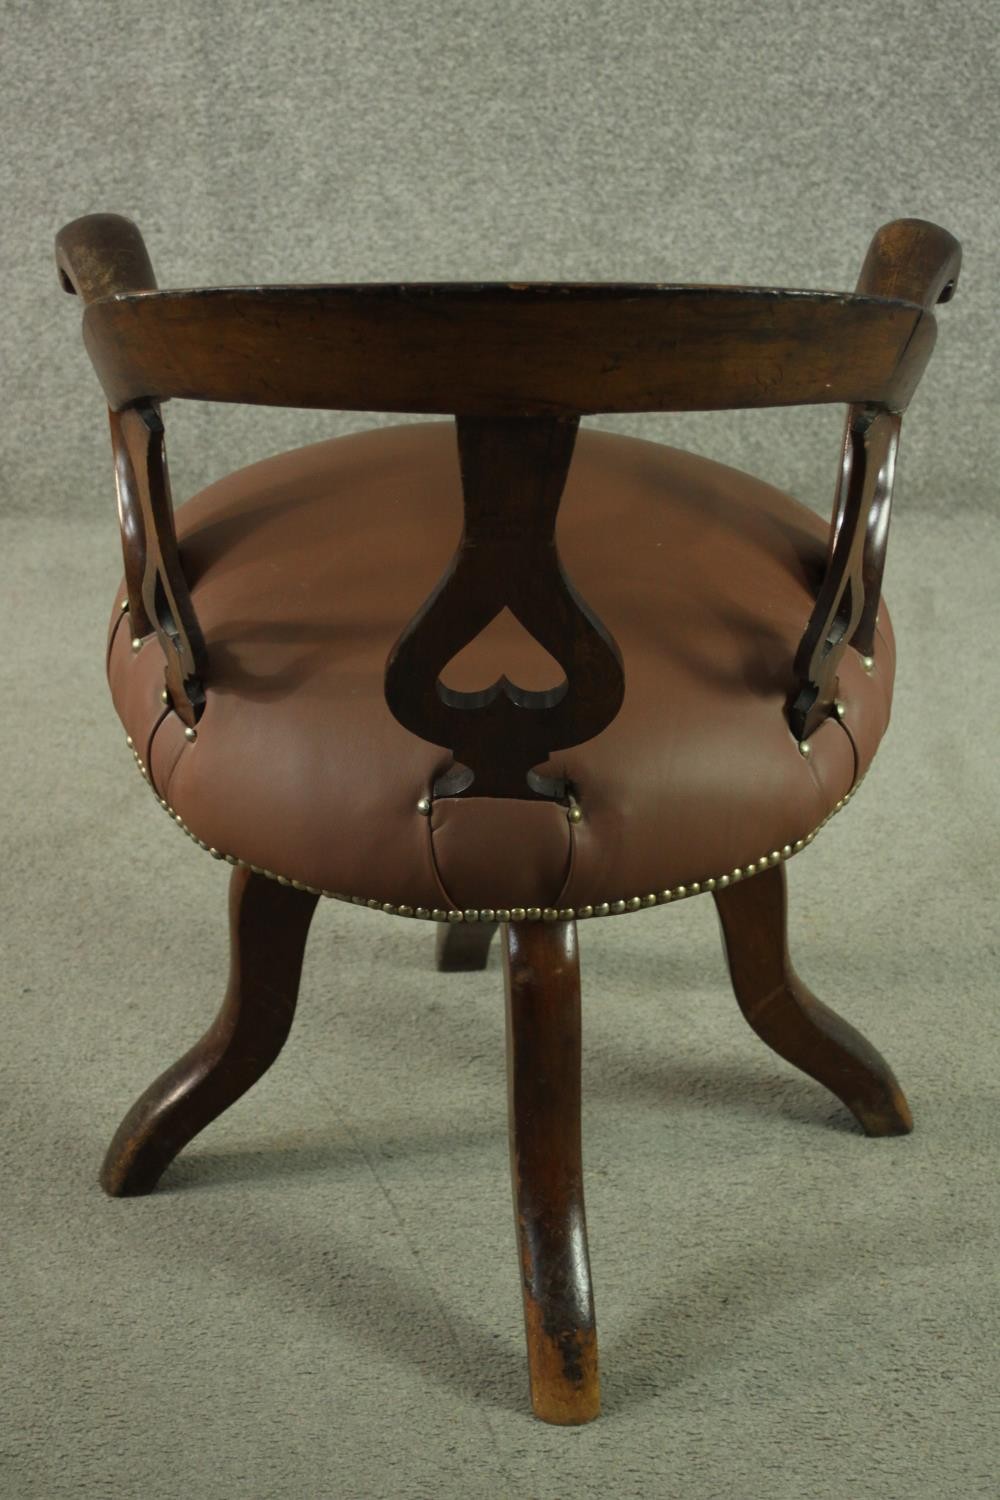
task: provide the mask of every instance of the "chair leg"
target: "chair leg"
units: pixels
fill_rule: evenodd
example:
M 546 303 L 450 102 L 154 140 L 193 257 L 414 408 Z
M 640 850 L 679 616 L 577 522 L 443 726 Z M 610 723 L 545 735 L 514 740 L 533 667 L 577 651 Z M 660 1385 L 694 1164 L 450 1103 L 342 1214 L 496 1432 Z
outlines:
M 886 1061 L 861 1034 L 811 994 L 793 970 L 787 948 L 787 900 L 785 868 L 778 864 L 745 881 L 714 892 L 734 990 L 742 1012 L 754 1031 L 779 1055 L 827 1087 L 850 1109 L 866 1133 L 873 1136 L 904 1134 L 912 1129 L 912 1117 L 906 1098 Z
M 506 988 L 511 1169 L 524 1305 L 532 1406 L 539 1419 L 556 1424 L 583 1424 L 599 1413 L 596 1333 L 584 1210 L 581 1146 L 581 1042 L 580 987 L 575 921 L 554 923 L 520 923 L 503 925 L 503 951 Z
M 317 897 L 238 867 L 232 873 L 229 898 L 231 956 L 228 987 L 221 1010 L 206 1034 L 140 1096 L 119 1126 L 104 1161 L 100 1185 L 113 1197 L 151 1192 L 164 1170 L 186 1144 L 244 1093 L 265 1073 L 278 1055 L 289 1033 L 295 1006 L 306 939 Z
M 438 926 L 436 942 L 436 967 L 439 972 L 467 972 L 486 969 L 490 946 L 498 925 L 494 923 L 451 923 Z

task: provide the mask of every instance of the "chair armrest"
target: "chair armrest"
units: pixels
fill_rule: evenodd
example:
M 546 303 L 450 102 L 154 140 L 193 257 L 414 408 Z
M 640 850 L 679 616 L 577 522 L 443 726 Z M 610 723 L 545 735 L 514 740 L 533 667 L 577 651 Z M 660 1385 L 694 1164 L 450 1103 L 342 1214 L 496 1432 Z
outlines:
M 906 300 L 924 310 L 901 362 L 894 409 L 852 404 L 848 410 L 834 508 L 826 573 L 795 659 L 795 685 L 789 707 L 790 727 L 801 744 L 829 714 L 836 703 L 838 665 L 848 645 L 857 650 L 867 665 L 872 659 L 888 536 L 894 476 L 902 411 L 928 359 L 936 332 L 931 308 L 953 297 L 962 263 L 959 241 L 941 227 L 920 219 L 900 219 L 880 227 L 870 243 L 856 287 L 857 293 Z
M 161 417 L 157 403 L 139 402 L 109 413 L 131 632 L 138 646 L 145 637 L 155 632 L 165 657 L 165 689 L 172 708 L 193 732 L 204 702 L 205 647 L 181 565 L 174 526 Z M 136 224 L 119 215 L 98 214 L 81 217 L 66 225 L 56 237 L 55 254 L 60 283 L 67 292 L 80 296 L 86 305 L 117 296 L 156 291 L 157 283 L 146 247 Z
M 961 245 L 949 232 L 930 222 L 917 219 L 902 219 L 890 222 L 877 231 L 868 249 L 856 287 L 857 293 L 907 300 L 928 309 L 939 303 L 950 301 L 957 287 L 962 259 Z
M 86 304 L 118 295 L 157 290 L 157 283 L 146 247 L 138 227 L 130 219 L 114 214 L 94 214 L 75 219 L 58 232 L 55 243 L 56 264 L 61 285 L 65 291 L 80 296 Z

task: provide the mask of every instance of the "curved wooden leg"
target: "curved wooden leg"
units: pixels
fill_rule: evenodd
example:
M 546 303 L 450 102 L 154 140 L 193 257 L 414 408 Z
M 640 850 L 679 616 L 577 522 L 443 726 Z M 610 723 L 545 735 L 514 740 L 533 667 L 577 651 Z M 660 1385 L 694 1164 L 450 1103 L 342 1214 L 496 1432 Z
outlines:
M 498 925 L 494 923 L 467 923 L 443 924 L 438 927 L 436 942 L 436 968 L 443 972 L 466 972 L 486 969 L 490 946 Z
M 582 1424 L 599 1413 L 596 1333 L 584 1212 L 580 1121 L 581 1081 L 580 985 L 575 922 L 566 922 L 503 924 L 503 944 L 506 987 L 511 1164 L 516 1224 L 521 1268 L 532 1405 L 537 1417 L 555 1424 Z
M 229 982 L 221 1010 L 206 1035 L 142 1094 L 122 1121 L 109 1148 L 101 1173 L 101 1186 L 113 1197 L 151 1192 L 166 1167 L 186 1144 L 244 1093 L 266 1072 L 281 1050 L 291 1027 L 309 924 L 318 898 L 238 867 L 231 874 L 229 901 L 231 954 Z
M 793 970 L 787 949 L 785 866 L 776 865 L 747 880 L 714 892 L 735 994 L 742 1011 L 752 1028 L 775 1052 L 831 1090 L 851 1110 L 867 1134 L 875 1136 L 909 1133 L 913 1123 L 908 1103 L 887 1062 L 861 1034 L 811 994 Z

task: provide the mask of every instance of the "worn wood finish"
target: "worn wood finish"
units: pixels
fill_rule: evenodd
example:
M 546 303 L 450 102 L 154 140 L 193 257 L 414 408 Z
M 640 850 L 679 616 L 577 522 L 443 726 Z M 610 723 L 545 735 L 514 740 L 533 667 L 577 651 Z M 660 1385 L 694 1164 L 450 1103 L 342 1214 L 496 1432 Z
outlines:
M 506 988 L 511 1166 L 527 1340 L 532 1405 L 537 1417 L 554 1424 L 581 1424 L 597 1417 L 600 1405 L 595 1319 L 590 1274 L 583 1193 L 581 1138 L 581 1034 L 580 981 L 575 922 L 503 924 L 503 945 Z
M 608 631 L 575 590 L 561 564 L 555 541 L 556 517 L 574 445 L 578 422 L 542 418 L 458 419 L 458 439 L 464 503 L 464 527 L 460 544 L 441 581 L 392 649 L 386 668 L 385 697 L 391 711 L 407 730 L 452 750 L 454 765 L 435 786 L 435 795 L 561 797 L 563 785 L 528 773 L 556 751 L 592 738 L 610 723 L 621 705 L 625 687 L 620 653 Z M 543 691 L 527 691 L 503 676 L 478 692 L 461 692 L 445 687 L 440 678 L 449 661 L 506 608 L 562 667 L 565 679 Z
M 777 1054 L 831 1090 L 849 1108 L 867 1134 L 877 1136 L 904 1134 L 912 1129 L 912 1116 L 906 1099 L 887 1062 L 861 1034 L 811 994 L 792 968 L 787 945 L 787 904 L 785 866 L 780 864 L 714 894 L 735 994 L 742 1012 L 753 1029 Z
M 437 928 L 436 943 L 436 968 L 442 972 L 468 972 L 484 970 L 487 966 L 490 947 L 498 926 L 496 923 L 478 922 L 474 923 L 443 923 Z
M 122 1121 L 107 1152 L 101 1175 L 102 1187 L 113 1196 L 131 1196 L 151 1192 L 166 1167 L 189 1141 L 249 1089 L 272 1065 L 286 1040 L 293 1018 L 306 939 L 318 896 L 284 886 L 239 866 L 232 871 L 229 900 L 231 953 L 229 982 L 222 1009 L 205 1035 L 142 1094 Z
M 138 227 L 125 217 L 113 214 L 95 214 L 82 217 L 66 225 L 56 236 L 56 263 L 61 285 L 65 291 L 79 296 L 85 304 L 110 297 L 157 291 L 157 283 L 148 252 Z

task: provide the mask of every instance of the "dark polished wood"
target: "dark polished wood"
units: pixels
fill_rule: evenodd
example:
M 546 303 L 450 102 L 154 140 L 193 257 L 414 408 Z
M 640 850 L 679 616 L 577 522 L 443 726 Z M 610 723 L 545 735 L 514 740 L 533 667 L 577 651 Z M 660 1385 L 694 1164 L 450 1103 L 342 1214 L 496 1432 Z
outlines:
M 912 1116 L 906 1099 L 885 1058 L 855 1029 L 811 994 L 792 968 L 787 945 L 787 897 L 784 865 L 779 865 L 714 893 L 735 994 L 743 1013 L 753 1030 L 780 1056 L 827 1087 L 848 1107 L 869 1136 L 906 1134 L 912 1129 Z
M 584 1209 L 581 1139 L 581 1034 L 580 981 L 575 922 L 503 924 L 503 944 L 507 1002 L 508 1073 L 511 1164 L 533 1410 L 543 1421 L 559 1424 L 581 1424 L 598 1416 L 600 1402 L 595 1321 Z
M 464 526 L 460 544 L 441 582 L 390 651 L 384 691 L 391 712 L 411 732 L 453 751 L 453 765 L 435 787 L 435 795 L 562 797 L 565 787 L 530 772 L 554 752 L 594 737 L 615 718 L 625 693 L 621 655 L 610 634 L 574 588 L 562 566 L 555 539 L 557 513 L 573 451 L 578 422 L 544 418 L 458 419 L 458 442 L 464 501 Z M 506 607 L 563 669 L 564 679 L 545 690 L 527 691 L 503 676 L 477 692 L 458 692 L 440 682 L 447 663 L 490 624 Z
M 484 970 L 487 966 L 489 952 L 498 924 L 484 922 L 464 923 L 446 923 L 438 926 L 436 938 L 436 968 L 442 972 L 470 972 Z
M 921 220 L 903 219 L 882 226 L 872 239 L 855 289 L 859 294 L 906 299 L 928 309 L 951 300 L 958 286 L 963 252 L 957 240 L 941 227 Z M 850 643 L 864 656 L 872 656 L 888 539 L 892 496 L 891 479 L 881 502 L 874 504 L 868 517 L 863 558 L 864 607 Z M 914 348 L 904 360 L 898 403 L 902 409 L 910 400 L 933 344 L 934 328 L 925 318 L 917 331 Z M 840 499 L 838 494 L 833 523 L 834 536 L 840 529 Z M 856 419 L 855 408 L 848 412 L 844 431 L 849 434 Z
M 844 651 L 855 638 L 865 612 L 866 586 L 874 562 L 873 543 L 887 531 L 900 426 L 900 414 L 865 407 L 852 409 L 855 418 L 847 433 L 841 485 L 831 554 L 814 609 L 797 651 L 793 670 L 799 687 L 789 712 L 791 729 L 800 741 L 805 739 L 828 717 L 835 703 L 838 687 L 838 667 Z M 881 570 L 875 583 L 880 588 Z
M 56 241 L 61 283 L 86 299 L 85 340 L 112 408 L 173 397 L 309 407 L 498 416 L 711 409 L 831 402 L 872 402 L 898 408 L 897 385 L 922 369 L 914 337 L 924 311 L 900 291 L 881 296 L 767 288 L 605 283 L 500 283 L 283 286 L 178 290 L 143 296 L 156 285 L 137 227 L 115 215 L 91 215 L 67 225 Z M 880 232 L 889 247 L 891 224 Z M 895 281 L 907 285 L 902 266 Z
M 900 357 L 890 400 L 852 401 L 846 415 L 841 467 L 835 492 L 828 567 L 795 659 L 796 687 L 789 704 L 790 727 L 800 740 L 806 739 L 830 712 L 837 695 L 839 663 L 849 644 L 865 658 L 873 656 L 889 529 L 901 415 L 912 396 L 935 343 L 936 323 L 929 310 L 954 296 L 961 267 L 961 247 L 955 238 L 940 227 L 922 220 L 902 219 L 880 227 L 870 243 L 856 287 L 856 295 L 905 300 L 921 307 L 925 314 Z
M 205 646 L 179 556 L 166 458 L 163 425 L 158 410 L 146 402 L 119 413 L 110 412 L 120 512 L 130 517 L 122 535 L 142 537 L 130 558 L 126 549 L 126 580 L 129 591 L 130 624 L 135 637 L 154 629 L 164 655 L 164 681 L 172 710 L 189 726 L 196 725 L 204 705 Z M 134 579 L 129 576 L 130 559 L 138 576 L 138 601 L 133 602 Z
M 229 982 L 221 1011 L 205 1035 L 141 1095 L 121 1123 L 107 1152 L 101 1175 L 101 1185 L 112 1196 L 131 1196 L 151 1192 L 167 1166 L 189 1141 L 258 1081 L 278 1056 L 291 1028 L 308 929 L 318 898 L 238 867 L 232 871 L 229 902 L 231 953 Z

